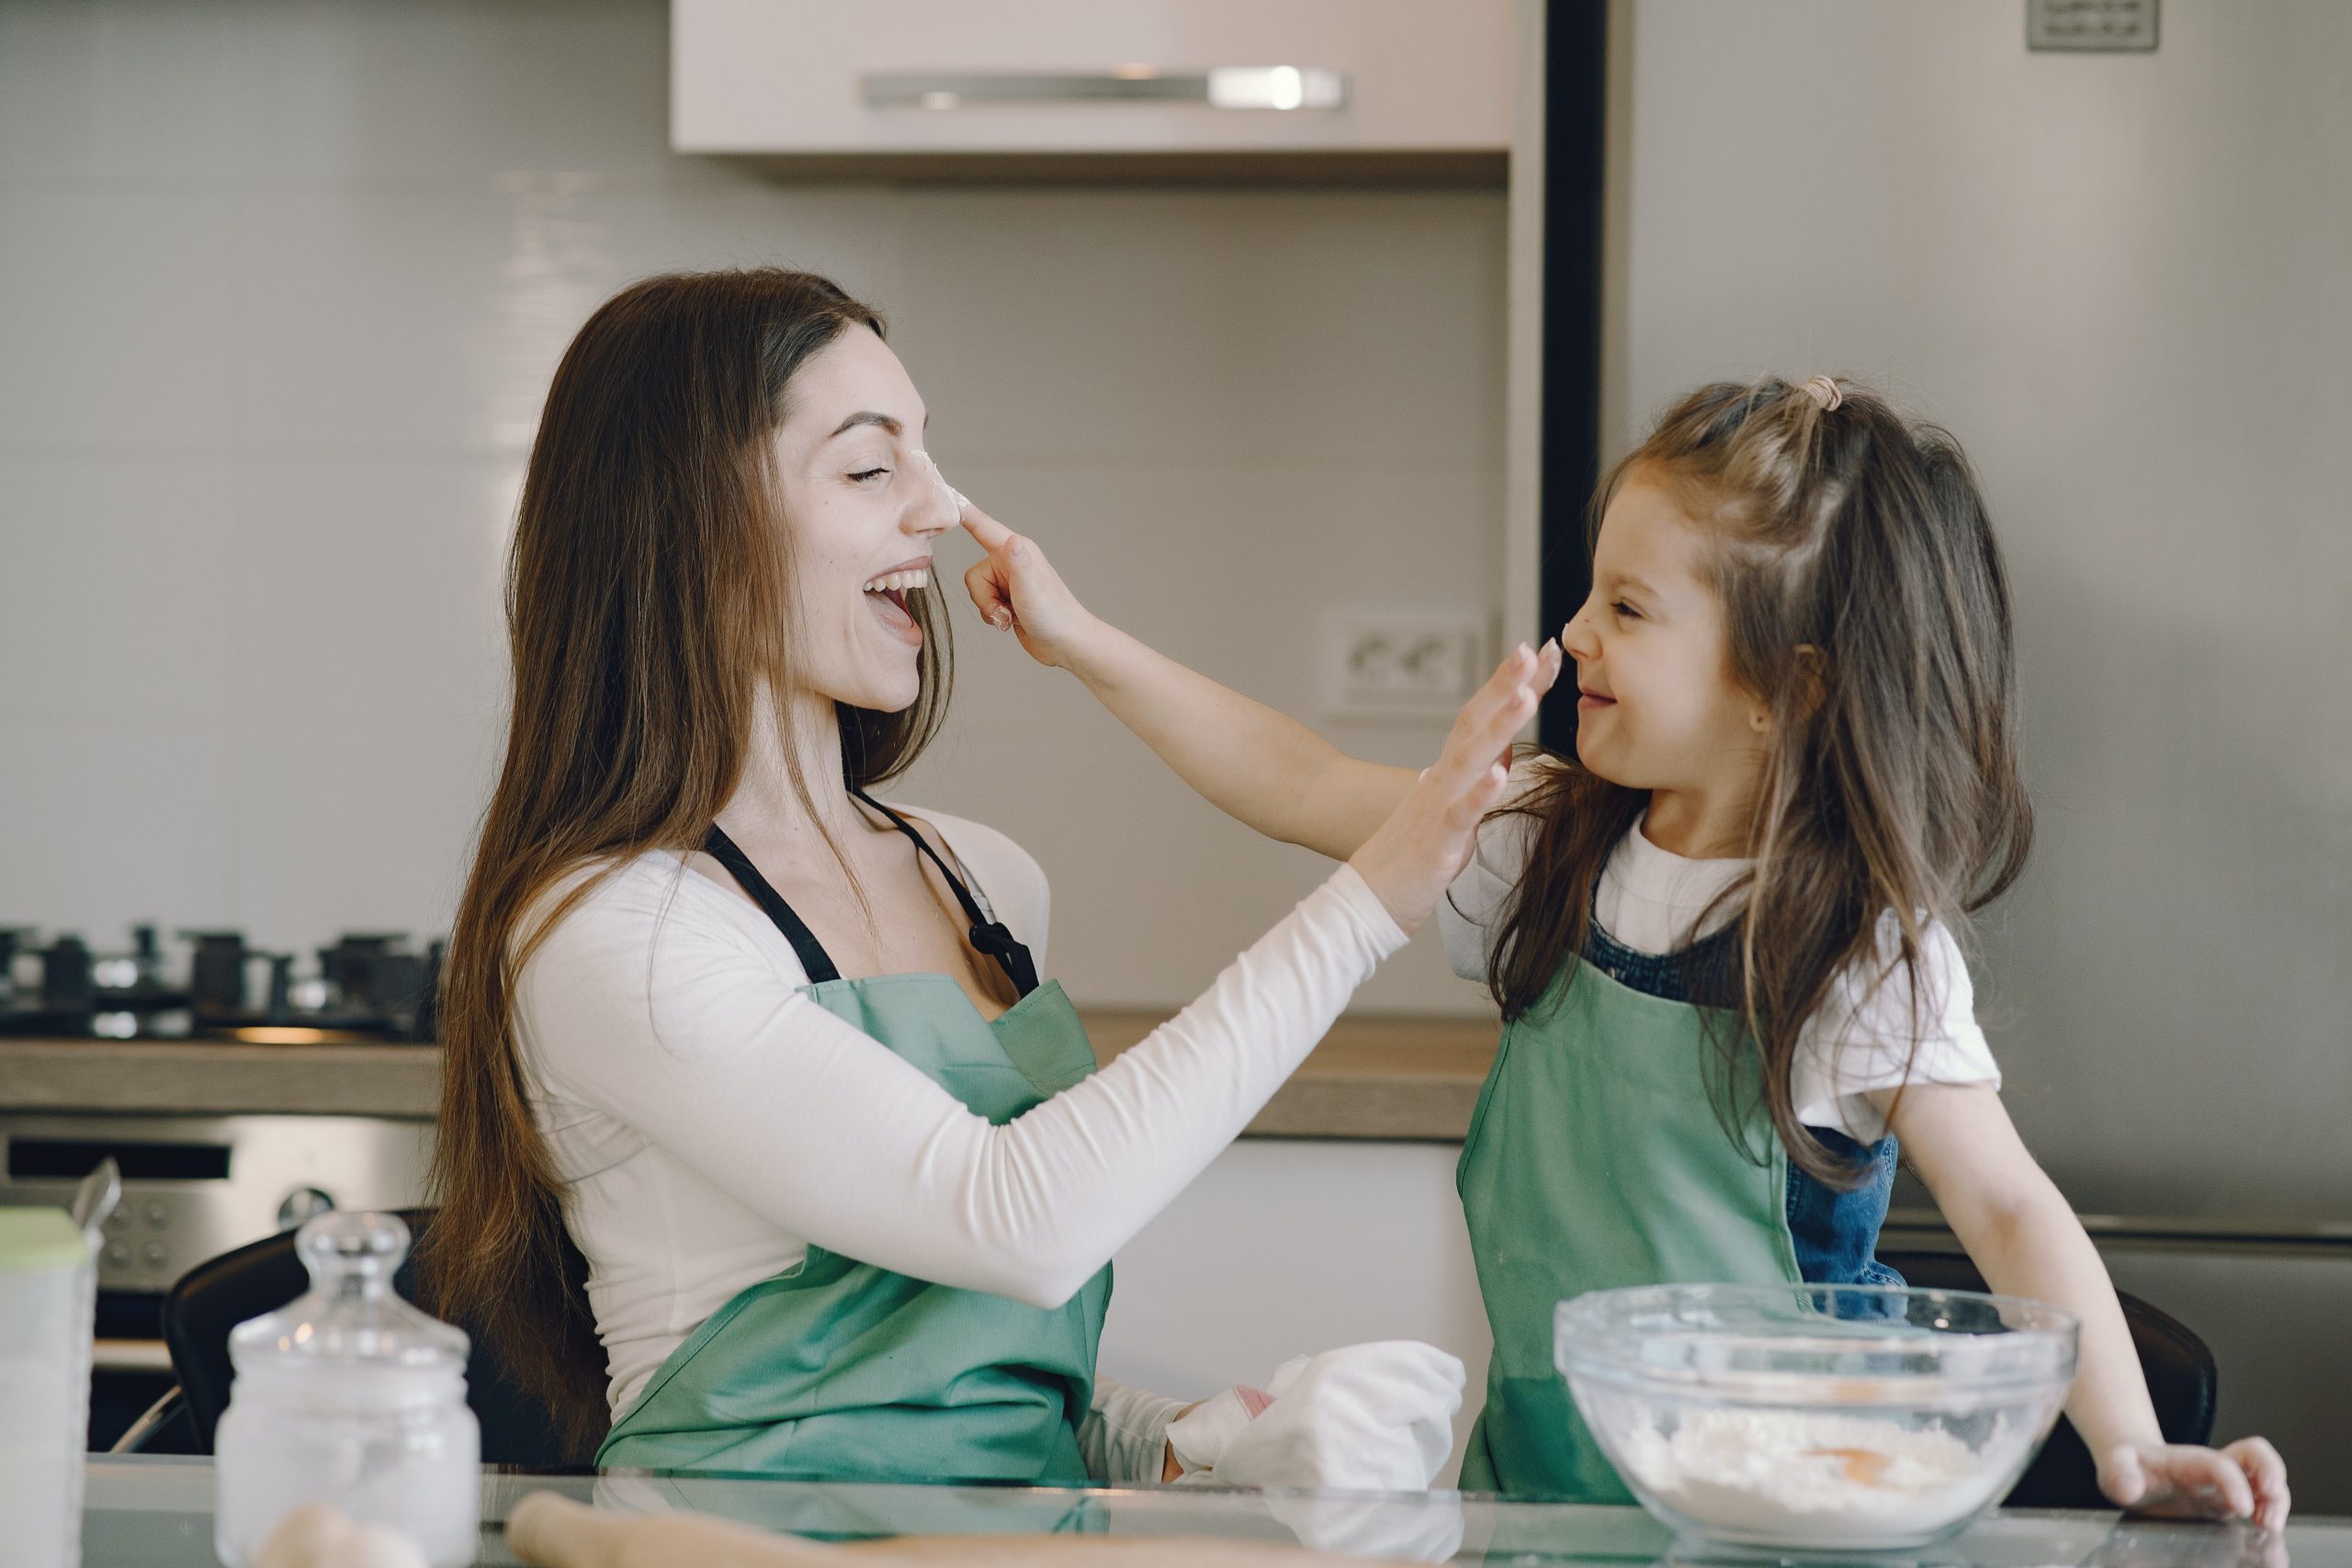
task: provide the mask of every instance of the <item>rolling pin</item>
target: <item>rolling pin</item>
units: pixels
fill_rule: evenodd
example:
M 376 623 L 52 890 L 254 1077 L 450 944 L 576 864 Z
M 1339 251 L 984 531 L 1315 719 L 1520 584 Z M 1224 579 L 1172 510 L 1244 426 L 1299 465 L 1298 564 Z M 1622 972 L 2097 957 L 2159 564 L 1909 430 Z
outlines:
M 618 1517 L 549 1493 L 535 1493 L 514 1504 L 504 1525 L 508 1544 L 518 1560 L 536 1568 L 933 1568 L 949 1563 L 984 1568 L 1193 1568 L 1208 1560 L 1225 1568 L 1340 1568 L 1370 1561 L 1308 1551 L 1302 1548 L 1221 1537 L 1125 1537 L 1029 1534 L 908 1537 L 839 1545 L 821 1544 L 688 1512 Z

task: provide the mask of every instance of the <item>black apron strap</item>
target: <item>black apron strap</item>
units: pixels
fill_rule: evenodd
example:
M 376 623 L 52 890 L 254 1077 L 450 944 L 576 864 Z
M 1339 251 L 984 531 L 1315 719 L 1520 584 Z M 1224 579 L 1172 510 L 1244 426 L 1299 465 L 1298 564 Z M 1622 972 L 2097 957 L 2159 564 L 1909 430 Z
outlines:
M 712 824 L 703 848 L 726 868 L 746 893 L 754 899 L 791 943 L 811 984 L 838 980 L 841 973 L 807 926 L 722 829 Z
M 995 960 L 1012 981 L 1018 996 L 1025 997 L 1039 987 L 1039 980 L 1032 954 L 1001 922 L 991 919 L 980 908 L 967 888 L 918 829 L 896 812 L 869 796 L 861 789 L 852 788 L 853 795 L 888 818 L 940 870 L 970 924 L 968 940 L 975 950 Z

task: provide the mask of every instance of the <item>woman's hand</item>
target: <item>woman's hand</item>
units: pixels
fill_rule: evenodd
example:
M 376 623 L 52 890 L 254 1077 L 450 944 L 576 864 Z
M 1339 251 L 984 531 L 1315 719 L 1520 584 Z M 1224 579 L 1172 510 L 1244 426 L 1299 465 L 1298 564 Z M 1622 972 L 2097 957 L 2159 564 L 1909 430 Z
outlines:
M 966 585 L 984 621 L 998 629 L 1013 631 L 1030 656 L 1047 666 L 1072 668 L 1080 647 L 1102 626 L 1076 599 L 1035 542 L 1012 531 L 965 500 L 957 519 L 984 551 L 983 558 L 965 573 Z
M 2124 1445 L 2112 1450 L 2098 1468 L 2100 1489 L 2114 1503 L 2137 1514 L 2188 1518 L 2250 1518 L 2260 1528 L 2275 1530 L 2285 1526 L 2290 1506 L 2286 1468 L 2277 1450 L 2265 1439 L 2251 1437 L 2217 1450 L 2197 1446 L 2156 1444 Z
M 1349 859 L 1408 934 L 1423 923 L 1472 854 L 1477 825 L 1500 799 L 1507 785 L 1510 746 L 1561 671 L 1563 656 L 1557 642 L 1547 642 L 1540 653 L 1520 645 L 1459 713 L 1441 756 L 1413 784 L 1401 803 Z

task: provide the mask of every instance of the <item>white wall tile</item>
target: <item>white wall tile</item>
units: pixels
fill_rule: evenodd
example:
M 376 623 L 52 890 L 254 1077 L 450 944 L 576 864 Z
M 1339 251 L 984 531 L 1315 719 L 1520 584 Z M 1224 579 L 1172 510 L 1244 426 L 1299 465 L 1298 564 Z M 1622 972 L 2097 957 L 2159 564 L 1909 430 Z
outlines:
M 523 468 L 521 458 L 251 459 L 241 470 L 247 513 L 240 585 L 248 609 L 234 627 L 241 713 L 277 725 L 300 716 L 333 723 L 361 719 L 472 718 L 496 711 L 503 696 L 506 658 L 500 588 Z
M 257 446 L 379 450 L 526 451 L 555 367 L 578 327 L 603 301 L 632 280 L 665 270 L 784 264 L 827 271 L 858 289 L 892 280 L 899 223 L 894 205 L 874 191 L 783 192 L 754 181 L 647 190 L 597 175 L 522 171 L 486 175 L 480 183 L 256 187 L 247 199 L 242 316 L 247 323 L 242 410 L 243 439 Z
M 888 315 L 908 273 L 935 265 L 933 259 L 910 254 L 905 237 L 909 195 L 876 186 L 791 186 L 718 160 L 697 180 L 662 183 L 608 182 L 590 186 L 560 211 L 594 227 L 614 288 L 658 271 L 779 265 L 821 273 Z
M 242 521 L 236 470 L 229 457 L 48 455 L 0 448 L 0 625 L 16 660 L 0 690 L 0 716 L 175 727 L 195 722 L 218 728 L 234 714 Z
M 126 927 L 135 920 L 153 920 L 168 927 L 209 924 L 232 918 L 236 868 L 242 852 L 234 801 L 233 740 L 216 728 L 194 722 L 98 722 L 45 716 L 11 718 L 0 754 L 0 792 L 8 829 L 0 834 L 0 924 L 39 926 L 46 935 L 76 931 L 101 951 L 127 950 Z
M 936 265 L 910 269 L 906 297 L 888 302 L 906 328 L 910 357 L 937 406 L 959 411 L 940 431 L 980 454 L 1022 457 L 1241 457 L 1457 462 L 1499 447 L 1503 204 L 1498 195 L 1467 194 L 1083 192 L 929 193 L 909 202 L 909 254 L 939 258 Z M 945 351 L 917 347 L 927 335 Z
M 242 730 L 235 756 L 236 917 L 262 944 L 309 949 L 345 931 L 408 931 L 419 937 L 447 932 L 461 889 L 470 846 L 492 782 L 502 729 L 490 719 L 431 721 L 377 719 L 364 712 L 328 719 L 299 712 L 273 724 L 248 722 Z
M 0 179 L 132 181 L 235 179 L 245 170 L 244 109 L 249 101 L 243 6 L 231 4 L 191 6 L 164 0 L 13 0 L 0 8 Z
M 0 434 L 7 447 L 62 446 L 135 452 L 219 446 L 232 433 L 238 363 L 235 213 L 218 189 L 205 186 L 136 187 L 72 182 L 0 182 Z
M 371 0 L 251 0 L 241 23 L 258 89 L 249 117 L 254 168 L 270 183 L 319 184 L 478 180 L 490 170 L 588 170 L 673 181 L 697 178 L 696 166 L 667 151 L 667 6 L 636 0 L 536 0 L 420 6 Z
M 563 254 L 569 237 L 558 237 L 552 265 L 539 248 L 547 237 L 527 193 L 461 186 L 256 187 L 248 197 L 239 301 L 246 343 L 239 403 L 241 437 L 257 446 L 352 451 L 524 451 L 568 331 L 550 322 L 569 316 L 572 328 L 607 288 L 596 263 Z

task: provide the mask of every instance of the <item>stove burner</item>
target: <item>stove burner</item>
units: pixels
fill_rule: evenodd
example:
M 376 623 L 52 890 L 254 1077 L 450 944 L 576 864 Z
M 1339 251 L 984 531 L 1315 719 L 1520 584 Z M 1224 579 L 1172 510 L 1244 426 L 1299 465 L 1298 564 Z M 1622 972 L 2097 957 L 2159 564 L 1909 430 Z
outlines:
M 348 933 L 316 953 L 315 970 L 299 973 L 297 954 L 252 948 L 239 931 L 181 931 L 191 949 L 184 979 L 174 982 L 153 925 L 134 926 L 130 953 L 95 955 L 78 934 L 61 932 L 45 946 L 35 946 L 36 930 L 0 927 L 0 1035 L 24 1037 L 232 1040 L 268 1044 L 433 1041 L 445 942 L 432 940 L 422 953 L 409 951 L 405 933 Z M 250 981 L 254 964 L 267 964 L 266 979 L 257 1003 Z

